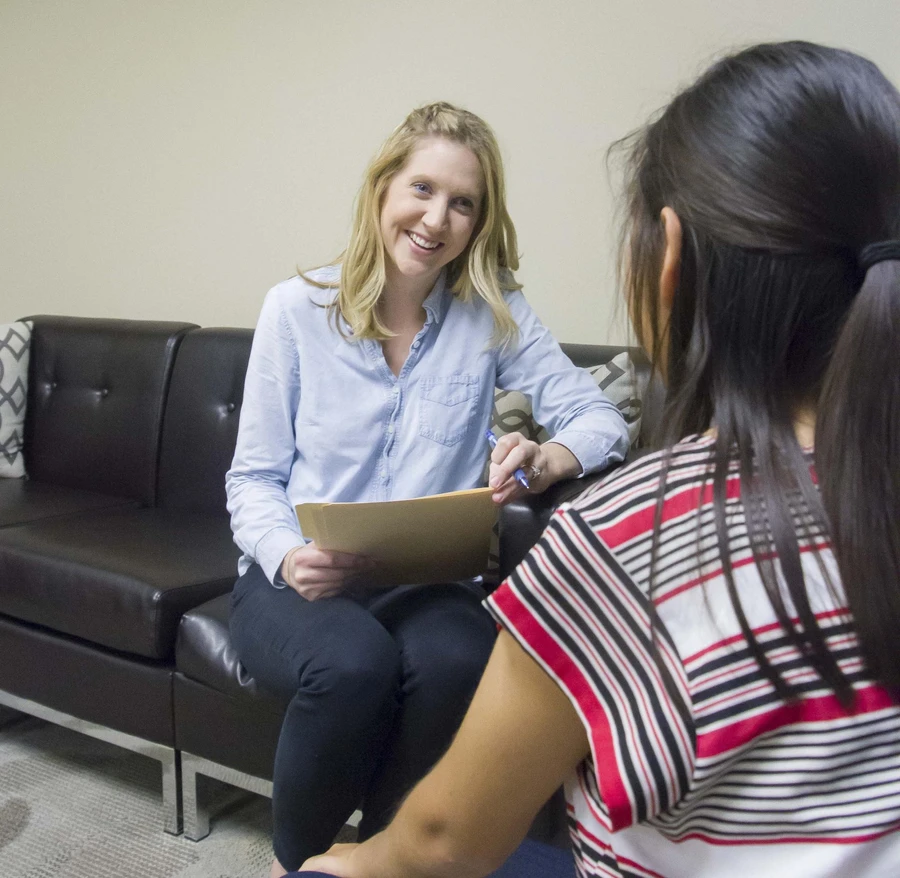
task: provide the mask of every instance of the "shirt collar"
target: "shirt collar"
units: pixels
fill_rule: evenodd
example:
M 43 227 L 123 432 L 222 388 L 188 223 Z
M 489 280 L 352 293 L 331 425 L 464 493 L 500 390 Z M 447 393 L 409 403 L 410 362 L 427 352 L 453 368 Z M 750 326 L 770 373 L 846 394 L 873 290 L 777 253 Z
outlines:
M 443 269 L 439 275 L 432 289 L 424 301 L 423 306 L 426 312 L 426 325 L 433 323 L 441 323 L 446 315 L 453 295 L 447 286 L 447 270 Z M 352 327 L 340 314 L 338 318 L 349 338 L 353 338 L 354 334 Z
M 423 306 L 427 314 L 426 324 L 434 322 L 438 323 L 442 322 L 448 310 L 452 294 L 447 287 L 447 271 L 443 269 L 431 291 L 424 301 Z

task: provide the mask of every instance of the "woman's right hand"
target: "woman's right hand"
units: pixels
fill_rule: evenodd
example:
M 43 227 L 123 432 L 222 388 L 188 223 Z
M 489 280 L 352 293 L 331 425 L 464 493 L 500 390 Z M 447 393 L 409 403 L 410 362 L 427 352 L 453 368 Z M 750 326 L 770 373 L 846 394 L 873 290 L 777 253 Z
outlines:
M 312 601 L 339 593 L 351 578 L 374 568 L 375 562 L 366 556 L 321 549 L 316 546 L 313 541 L 303 546 L 296 547 L 288 552 L 282 562 L 281 573 L 286 583 L 306 599 Z

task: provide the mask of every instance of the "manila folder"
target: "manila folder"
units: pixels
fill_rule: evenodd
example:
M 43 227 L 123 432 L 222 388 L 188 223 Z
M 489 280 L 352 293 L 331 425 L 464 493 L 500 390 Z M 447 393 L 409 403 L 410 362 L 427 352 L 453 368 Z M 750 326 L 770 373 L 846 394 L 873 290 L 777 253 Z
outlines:
M 493 488 L 480 488 L 404 500 L 338 503 L 319 502 L 296 505 L 296 513 L 304 536 L 313 540 L 319 548 L 369 555 L 377 562 L 376 568 L 362 577 L 373 585 L 424 584 L 470 578 L 484 573 L 487 563 L 493 526 L 497 516 L 497 509 L 491 498 Z

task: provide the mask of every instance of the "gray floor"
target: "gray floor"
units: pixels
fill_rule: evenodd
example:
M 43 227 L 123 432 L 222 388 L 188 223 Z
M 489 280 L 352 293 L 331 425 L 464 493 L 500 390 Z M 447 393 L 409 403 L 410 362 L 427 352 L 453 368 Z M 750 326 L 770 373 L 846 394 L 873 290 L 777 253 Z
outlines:
M 265 878 L 271 861 L 270 800 L 207 779 L 200 792 L 211 805 L 211 835 L 197 844 L 162 832 L 160 812 L 161 782 L 159 762 L 64 728 L 22 715 L 15 717 L 0 711 L 0 878 L 238 878 Z

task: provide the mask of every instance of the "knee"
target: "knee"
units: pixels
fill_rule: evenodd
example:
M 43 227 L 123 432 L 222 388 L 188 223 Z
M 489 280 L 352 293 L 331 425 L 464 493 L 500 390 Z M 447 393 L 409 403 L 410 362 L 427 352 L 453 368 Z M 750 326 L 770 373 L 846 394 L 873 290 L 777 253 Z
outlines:
M 299 687 L 310 694 L 336 694 L 343 698 L 359 702 L 373 701 L 379 702 L 392 695 L 398 686 L 401 674 L 401 659 L 396 645 L 387 633 L 379 629 L 368 637 L 357 637 L 338 640 L 317 651 L 300 670 Z
M 404 652 L 403 661 L 406 672 L 406 691 L 419 686 L 448 694 L 467 695 L 474 691 L 484 671 L 495 639 L 493 632 L 488 632 L 485 636 L 422 645 Z

